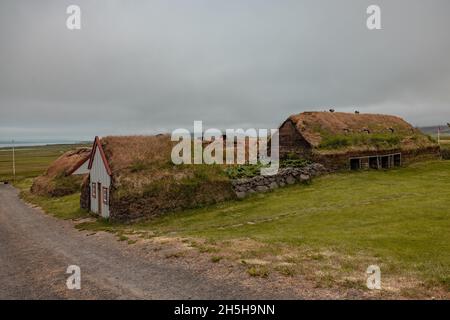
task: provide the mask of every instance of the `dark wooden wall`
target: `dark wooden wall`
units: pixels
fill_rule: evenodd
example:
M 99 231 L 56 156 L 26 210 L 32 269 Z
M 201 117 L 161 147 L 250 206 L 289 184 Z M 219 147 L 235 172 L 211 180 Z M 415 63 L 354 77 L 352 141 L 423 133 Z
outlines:
M 279 138 L 280 154 L 280 158 L 286 158 L 288 154 L 294 154 L 300 157 L 305 158 L 309 158 L 311 154 L 311 148 L 308 142 L 299 134 L 292 121 L 288 120 L 279 128 Z

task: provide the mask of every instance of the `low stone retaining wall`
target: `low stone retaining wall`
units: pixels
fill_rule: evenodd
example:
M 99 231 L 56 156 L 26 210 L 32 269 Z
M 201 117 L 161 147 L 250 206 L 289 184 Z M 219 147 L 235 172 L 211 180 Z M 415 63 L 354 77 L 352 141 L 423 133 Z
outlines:
M 250 194 L 261 192 L 265 192 L 287 185 L 291 185 L 297 183 L 307 183 L 314 177 L 321 175 L 327 172 L 326 168 L 322 164 L 315 163 L 301 168 L 285 168 L 279 169 L 279 171 L 276 175 L 268 176 L 258 176 L 249 178 L 233 180 L 232 183 L 233 189 L 238 198 L 243 198 Z

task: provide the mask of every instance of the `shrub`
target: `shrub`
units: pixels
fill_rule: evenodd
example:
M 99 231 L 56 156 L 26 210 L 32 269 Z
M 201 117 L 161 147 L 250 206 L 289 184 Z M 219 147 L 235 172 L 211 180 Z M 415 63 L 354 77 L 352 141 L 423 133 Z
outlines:
M 287 167 L 302 168 L 312 163 L 310 161 L 306 159 L 299 158 L 297 159 L 290 159 L 282 160 L 280 164 L 281 167 L 285 168 Z
M 444 160 L 450 160 L 450 145 L 446 146 L 441 146 L 441 155 Z
M 261 168 L 265 166 L 260 163 L 253 165 L 248 164 L 244 165 L 241 165 L 231 166 L 225 169 L 225 173 L 227 174 L 229 178 L 233 179 L 248 178 L 254 177 L 260 175 Z

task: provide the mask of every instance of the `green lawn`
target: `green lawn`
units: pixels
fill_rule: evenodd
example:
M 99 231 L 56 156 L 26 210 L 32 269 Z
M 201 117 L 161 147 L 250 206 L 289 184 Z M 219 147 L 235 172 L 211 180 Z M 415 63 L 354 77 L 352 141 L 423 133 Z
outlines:
M 295 186 L 279 190 L 266 195 L 259 195 L 247 200 L 221 204 L 217 206 L 172 214 L 149 222 L 136 225 L 135 229 L 149 229 L 160 235 L 181 236 L 188 236 L 207 239 L 211 243 L 236 239 L 248 238 L 267 245 L 264 250 L 272 247 L 275 251 L 283 245 L 293 248 L 307 248 L 312 250 L 338 252 L 348 256 L 360 255 L 367 257 L 367 261 L 379 261 L 392 272 L 410 272 L 419 274 L 428 281 L 440 283 L 450 289 L 450 161 L 435 161 L 390 171 L 375 171 L 335 174 L 318 178 L 309 186 Z

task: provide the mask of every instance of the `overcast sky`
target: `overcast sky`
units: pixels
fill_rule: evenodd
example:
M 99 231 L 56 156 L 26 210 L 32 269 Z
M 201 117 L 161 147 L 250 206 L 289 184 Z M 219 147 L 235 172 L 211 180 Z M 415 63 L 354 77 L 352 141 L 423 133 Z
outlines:
M 275 128 L 289 115 L 309 110 L 325 110 L 332 107 L 338 111 L 354 111 L 397 114 L 416 125 L 430 125 L 450 122 L 450 1 L 446 0 L 339 0 L 160 0 L 96 0 L 52 0 L 0 0 L 0 140 L 32 138 L 58 138 L 89 139 L 95 135 L 156 133 L 182 127 L 191 128 L 194 120 L 203 120 L 205 127 L 234 128 Z M 382 10 L 382 30 L 369 31 L 366 26 L 366 8 L 371 4 L 379 4 Z M 72 31 L 66 28 L 66 7 L 71 4 L 79 5 L 82 11 L 82 30 Z

